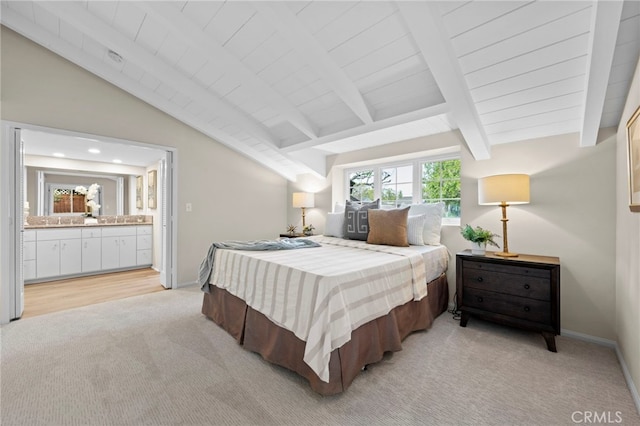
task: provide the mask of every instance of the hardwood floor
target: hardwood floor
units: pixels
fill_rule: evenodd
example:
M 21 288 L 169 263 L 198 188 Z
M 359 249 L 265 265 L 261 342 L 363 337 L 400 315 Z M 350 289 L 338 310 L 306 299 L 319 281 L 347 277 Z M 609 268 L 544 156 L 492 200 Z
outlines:
M 61 280 L 43 283 L 25 285 L 25 307 L 22 318 L 27 318 L 68 309 L 165 290 L 160 283 L 160 274 L 151 268 L 143 269 Z

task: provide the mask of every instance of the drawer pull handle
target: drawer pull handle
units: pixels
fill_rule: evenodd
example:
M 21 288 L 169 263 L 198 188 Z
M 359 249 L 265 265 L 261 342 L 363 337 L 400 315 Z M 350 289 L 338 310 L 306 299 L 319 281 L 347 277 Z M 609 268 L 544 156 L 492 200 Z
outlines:
M 483 278 L 481 277 L 477 277 L 477 281 L 479 282 L 483 282 Z
M 481 297 L 477 297 L 477 301 L 479 302 L 483 302 L 483 298 Z
M 528 290 L 529 288 L 530 290 L 530 285 L 528 284 L 526 284 L 525 283 L 524 288 Z
M 524 310 L 525 312 L 529 312 L 530 311 L 530 307 L 526 306 L 525 305 Z

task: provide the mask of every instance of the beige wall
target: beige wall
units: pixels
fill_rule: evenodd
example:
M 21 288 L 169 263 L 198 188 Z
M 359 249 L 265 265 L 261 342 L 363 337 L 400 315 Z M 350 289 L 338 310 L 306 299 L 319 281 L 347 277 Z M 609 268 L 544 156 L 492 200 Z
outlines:
M 211 242 L 229 239 L 248 239 L 271 238 L 286 227 L 287 211 L 287 181 L 275 173 L 244 157 L 97 77 L 2 26 L 1 53 L 2 119 L 19 122 L 177 148 L 177 192 L 178 212 L 177 271 L 179 284 L 195 282 L 199 265 Z M 186 202 L 193 203 L 193 212 L 185 213 Z
M 490 160 L 475 161 L 467 149 L 463 150 L 462 163 L 462 223 L 482 226 L 502 235 L 501 212 L 499 207 L 477 205 L 477 179 L 489 175 L 508 173 L 523 173 L 531 175 L 531 204 L 510 206 L 507 211 L 509 251 L 559 257 L 561 264 L 561 325 L 563 329 L 611 340 L 615 340 L 615 143 L 613 136 L 594 147 L 580 148 L 578 133 L 541 139 L 493 146 Z
M 629 201 L 628 191 L 627 158 L 626 123 L 633 113 L 640 105 L 640 61 L 639 61 L 629 93 L 617 135 L 617 148 L 616 165 L 617 175 L 616 208 L 616 241 L 617 260 L 616 267 L 616 325 L 618 346 L 634 383 L 636 403 L 640 412 L 640 397 L 637 393 L 640 389 L 640 213 L 631 213 L 628 207 Z

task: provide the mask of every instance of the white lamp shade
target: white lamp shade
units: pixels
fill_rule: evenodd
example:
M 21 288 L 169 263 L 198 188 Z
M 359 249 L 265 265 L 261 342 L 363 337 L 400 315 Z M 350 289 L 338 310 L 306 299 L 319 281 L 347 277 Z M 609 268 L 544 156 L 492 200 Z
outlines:
M 312 193 L 301 192 L 293 193 L 293 208 L 310 208 L 314 207 L 314 194 Z
M 530 180 L 528 175 L 524 174 L 504 174 L 485 177 L 478 180 L 478 203 L 481 205 L 497 205 L 502 203 L 511 204 L 526 204 L 530 202 Z

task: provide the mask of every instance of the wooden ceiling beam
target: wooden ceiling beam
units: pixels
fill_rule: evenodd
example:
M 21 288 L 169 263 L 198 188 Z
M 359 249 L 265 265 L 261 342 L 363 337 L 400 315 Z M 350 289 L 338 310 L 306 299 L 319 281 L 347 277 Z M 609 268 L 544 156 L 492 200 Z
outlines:
M 584 109 L 581 129 L 580 146 L 587 147 L 596 145 L 607 89 L 623 7 L 623 1 L 593 2 L 591 28 L 589 38 L 589 55 L 585 90 Z
M 437 5 L 430 2 L 411 2 L 399 1 L 397 4 L 401 14 L 432 73 L 473 156 L 478 160 L 490 158 L 490 145 L 469 90 L 449 36 L 444 26 Z
M 450 112 L 449 107 L 446 103 L 442 103 L 414 111 L 376 121 L 372 123 L 353 127 L 342 131 L 322 136 L 313 141 L 308 141 L 282 146 L 280 151 L 291 153 L 304 150 L 324 144 L 355 136 L 380 130 L 390 127 L 400 125 Z

